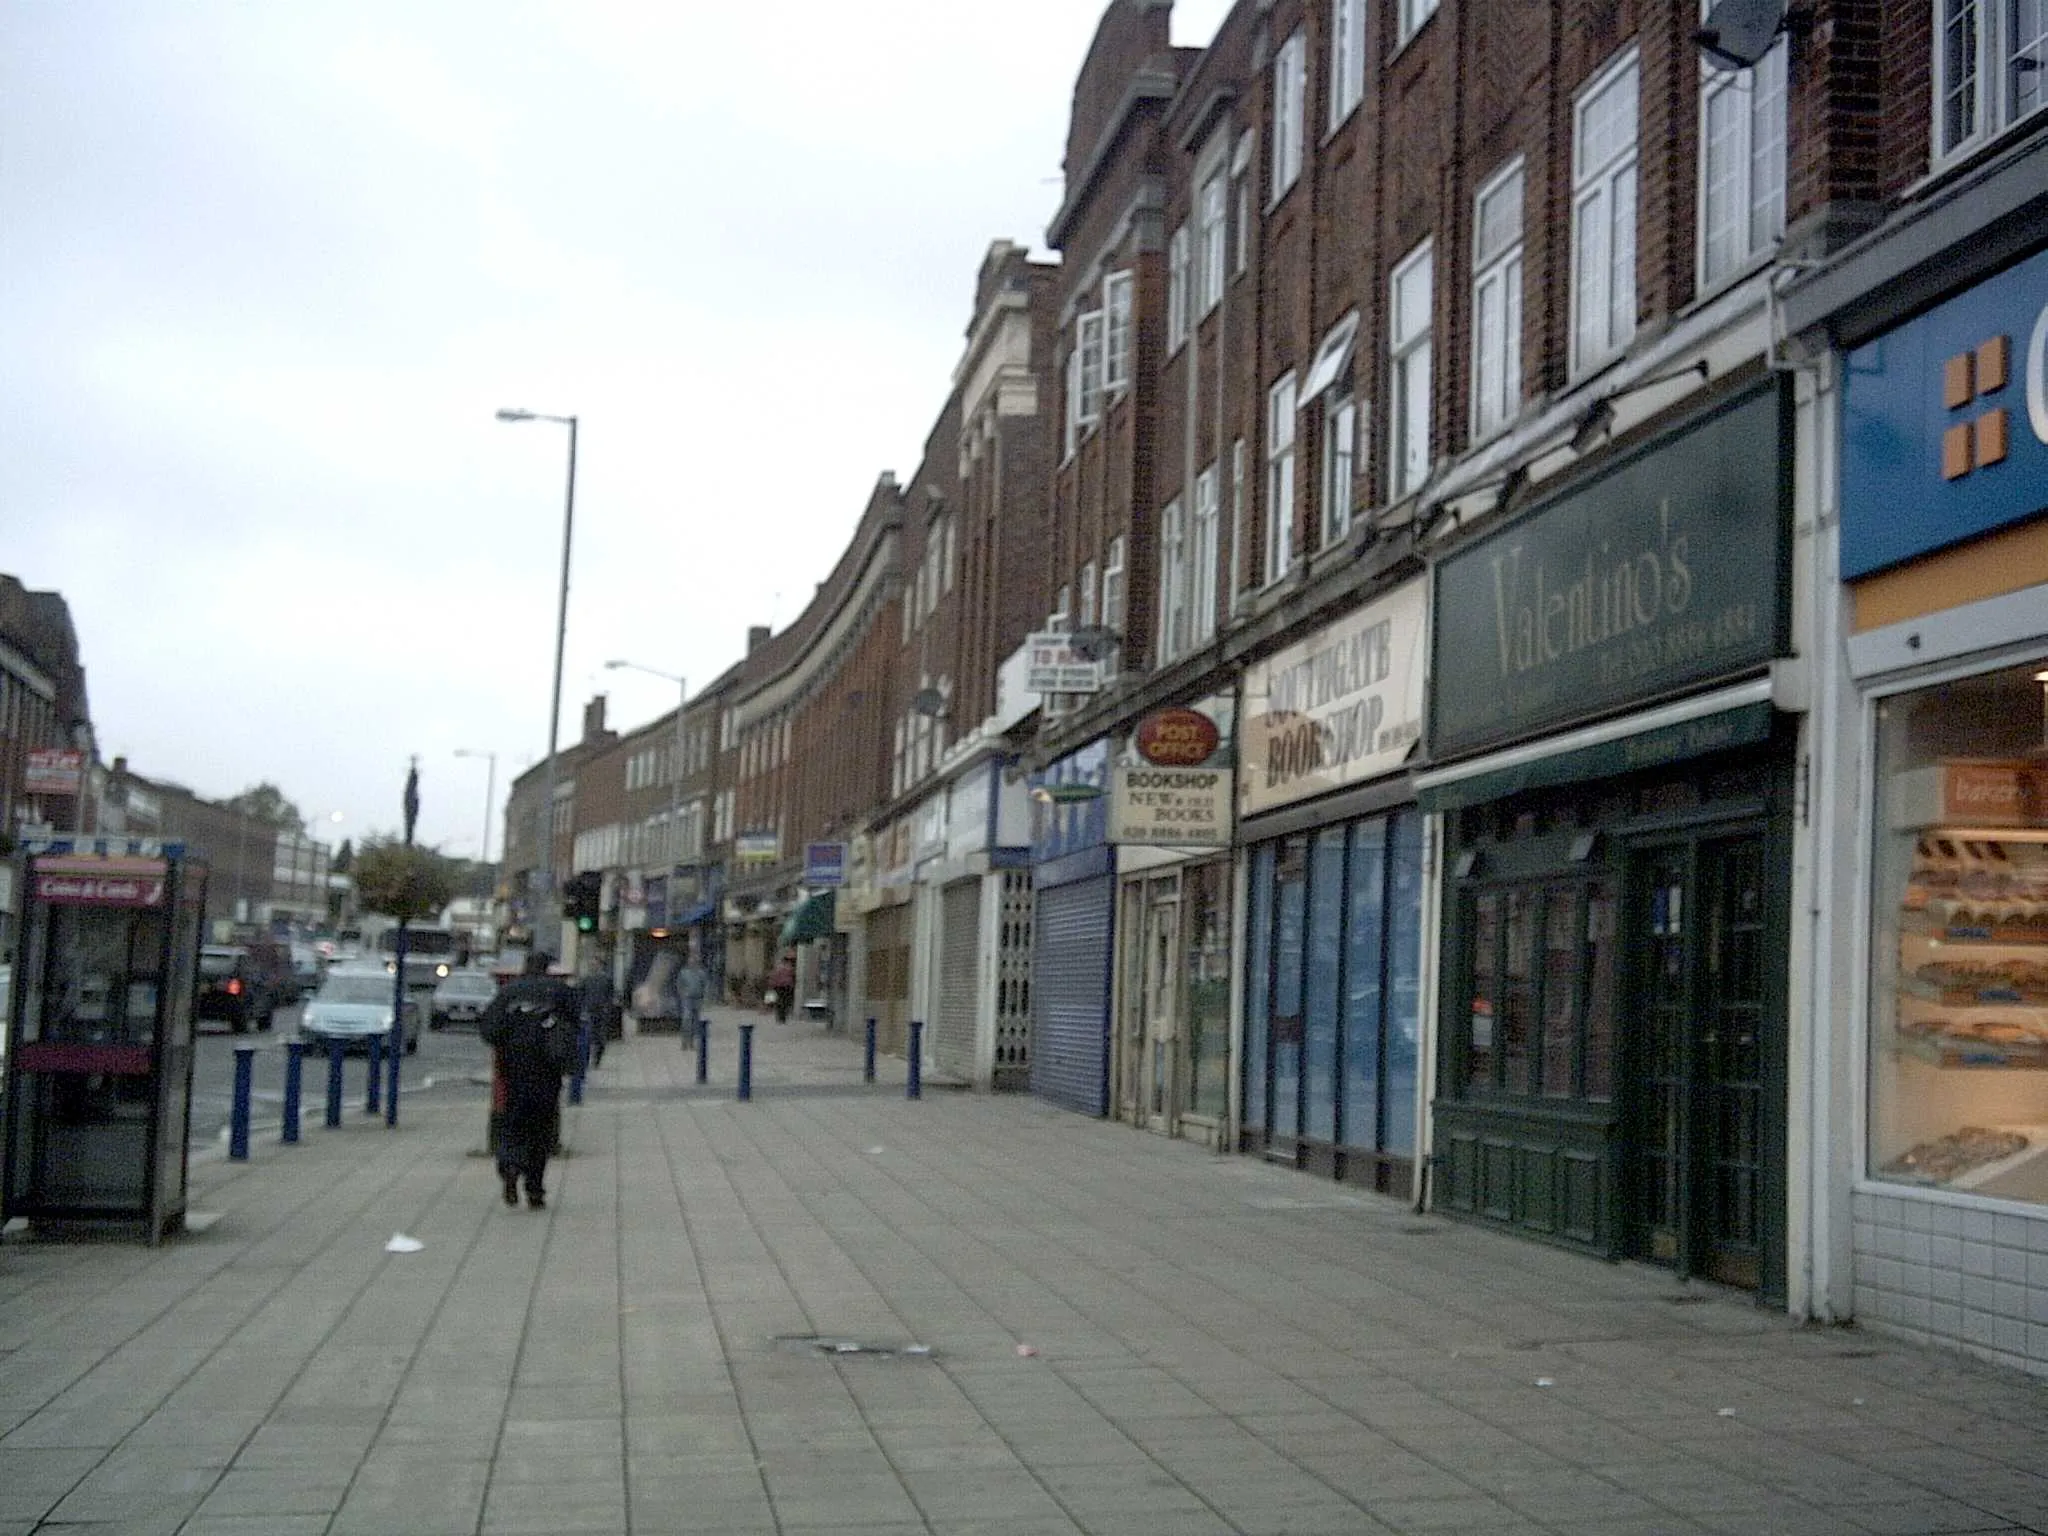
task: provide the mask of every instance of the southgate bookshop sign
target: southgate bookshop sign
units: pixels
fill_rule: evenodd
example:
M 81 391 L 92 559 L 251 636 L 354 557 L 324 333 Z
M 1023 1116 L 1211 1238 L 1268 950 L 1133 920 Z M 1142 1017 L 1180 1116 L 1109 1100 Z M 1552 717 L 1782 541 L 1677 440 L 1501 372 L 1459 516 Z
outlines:
M 1430 748 L 1438 760 L 1539 734 L 1760 667 L 1779 652 L 1783 632 L 1788 484 L 1781 454 L 1783 396 L 1774 388 L 1747 396 L 1629 455 L 1608 471 L 1437 564 Z
M 1309 639 L 1277 653 L 1246 671 L 1239 793 L 1239 814 L 1254 815 L 1399 770 L 1421 737 L 1424 704 L 1427 603 L 1425 582 L 1418 579 L 1368 604 Z

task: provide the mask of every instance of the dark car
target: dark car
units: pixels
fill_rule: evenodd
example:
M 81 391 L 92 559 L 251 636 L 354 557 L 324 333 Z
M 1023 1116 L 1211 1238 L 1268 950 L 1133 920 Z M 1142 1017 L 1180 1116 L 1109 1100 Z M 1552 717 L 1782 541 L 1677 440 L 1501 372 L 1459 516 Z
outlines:
M 274 968 L 244 946 L 206 946 L 201 950 L 195 1012 L 198 1021 L 225 1021 L 236 1034 L 247 1033 L 252 1024 L 259 1030 L 270 1030 L 276 1009 L 283 1000 Z

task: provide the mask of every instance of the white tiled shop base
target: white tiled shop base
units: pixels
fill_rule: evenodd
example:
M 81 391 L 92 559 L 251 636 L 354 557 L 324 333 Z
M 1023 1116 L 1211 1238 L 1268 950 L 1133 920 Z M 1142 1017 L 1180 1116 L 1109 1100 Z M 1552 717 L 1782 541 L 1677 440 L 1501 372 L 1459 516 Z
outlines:
M 1854 1196 L 1855 1310 L 1858 1323 L 1953 1348 L 2036 1374 L 2048 1376 L 2048 1208 L 2037 1216 L 1986 1211 L 1913 1196 L 1859 1192 Z

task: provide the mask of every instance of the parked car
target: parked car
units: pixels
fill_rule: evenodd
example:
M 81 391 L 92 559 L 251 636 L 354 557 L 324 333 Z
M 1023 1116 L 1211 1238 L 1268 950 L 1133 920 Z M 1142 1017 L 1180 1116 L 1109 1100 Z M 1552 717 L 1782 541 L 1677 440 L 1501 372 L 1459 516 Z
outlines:
M 201 949 L 194 1016 L 197 1021 L 225 1021 L 236 1034 L 247 1033 L 252 1025 L 259 1030 L 269 1031 L 276 1009 L 284 1000 L 274 968 L 246 947 L 238 946 L 206 946 Z
M 475 1024 L 499 988 L 491 972 L 474 969 L 456 969 L 439 981 L 433 992 L 430 1028 L 438 1030 L 453 1024 Z
M 316 990 L 326 968 L 326 961 L 316 946 L 310 943 L 296 942 L 290 945 L 290 958 L 298 993 L 303 996 Z
M 347 1049 L 366 1049 L 372 1036 L 388 1037 L 392 1026 L 393 982 L 391 976 L 380 967 L 330 971 L 305 1007 L 299 1027 L 300 1039 L 310 1048 L 324 1053 L 332 1042 L 339 1042 Z M 408 1054 L 417 1051 L 420 1034 L 420 1009 L 410 998 L 405 1005 L 404 1047 Z

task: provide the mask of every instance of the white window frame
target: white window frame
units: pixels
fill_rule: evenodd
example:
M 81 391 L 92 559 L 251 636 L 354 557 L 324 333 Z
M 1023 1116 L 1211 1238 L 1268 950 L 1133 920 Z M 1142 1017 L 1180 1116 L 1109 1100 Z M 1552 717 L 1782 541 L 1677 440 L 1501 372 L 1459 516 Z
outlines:
M 1641 89 L 1639 52 L 1633 45 L 1597 74 L 1580 92 L 1574 101 L 1570 372 L 1580 377 L 1623 352 L 1636 329 L 1636 285 L 1638 170 Z M 1588 115 L 1618 92 L 1627 101 L 1629 133 L 1608 146 L 1588 146 L 1586 131 Z M 1626 251 L 1621 250 L 1619 236 L 1626 232 Z
M 1098 308 L 1078 316 L 1076 328 L 1079 363 L 1079 399 L 1077 411 L 1079 424 L 1084 433 L 1098 425 L 1101 418 L 1104 374 L 1105 314 Z
M 1102 626 L 1121 636 L 1125 620 L 1126 589 L 1125 584 L 1125 537 L 1119 533 L 1108 545 L 1101 572 L 1101 596 L 1100 613 Z
M 1347 387 L 1331 392 L 1324 413 L 1320 483 L 1320 548 L 1330 548 L 1348 535 L 1351 527 L 1353 494 L 1357 465 L 1357 424 L 1359 416 L 1356 402 Z
M 1391 503 L 1414 493 L 1427 479 L 1431 462 L 1431 424 L 1434 304 L 1433 242 L 1426 239 L 1396 266 L 1389 280 L 1389 300 L 1388 497 Z M 1411 286 L 1420 280 L 1420 315 L 1415 314 L 1416 297 Z
M 1438 10 L 1438 0 L 1397 0 L 1397 46 L 1404 46 Z
M 1213 638 L 1217 624 L 1216 579 L 1218 544 L 1218 465 L 1213 462 L 1197 476 L 1188 547 L 1188 637 L 1190 649 Z
M 1079 413 L 1080 395 L 1080 351 L 1077 345 L 1069 351 L 1064 369 L 1066 404 L 1063 427 L 1063 462 L 1072 458 L 1077 450 L 1081 434 Z M 908 632 L 908 621 L 906 617 L 906 639 Z
M 1187 341 L 1190 292 L 1190 238 L 1188 226 L 1184 223 L 1173 232 L 1169 244 L 1168 342 L 1169 352 L 1178 350 Z
M 1104 279 L 1103 308 L 1106 319 L 1103 373 L 1103 389 L 1112 398 L 1129 388 L 1131 378 L 1133 295 L 1134 275 L 1129 269 L 1111 273 Z
M 1246 130 L 1239 135 L 1232 153 L 1230 171 L 1232 190 L 1232 263 L 1233 277 L 1244 275 L 1249 265 L 1251 227 L 1250 168 L 1254 154 L 1255 138 L 1252 130 Z
M 1096 625 L 1098 594 L 1096 563 L 1092 560 L 1084 564 L 1077 580 L 1077 590 L 1079 609 L 1078 617 L 1079 627 L 1090 628 Z
M 1243 437 L 1233 440 L 1231 451 L 1231 516 L 1229 582 L 1228 596 L 1231 609 L 1234 613 L 1239 594 L 1244 590 L 1244 570 L 1248 504 L 1246 480 L 1246 445 Z
M 1781 35 L 1757 65 L 1742 71 L 1718 70 L 1702 62 L 1699 132 L 1700 154 L 1697 194 L 1698 262 L 1699 284 L 1703 292 L 1721 286 L 1775 251 L 1784 234 L 1787 184 L 1788 86 L 1788 40 Z M 1730 244 L 1719 241 L 1714 221 L 1715 194 L 1724 183 L 1735 230 Z M 1730 112 L 1728 142 L 1717 145 L 1712 134 L 1717 109 Z
M 1197 213 L 1199 259 L 1196 266 L 1196 285 L 1199 291 L 1199 314 L 1205 316 L 1215 309 L 1222 299 L 1225 284 L 1227 251 L 1227 177 L 1219 165 L 1200 184 Z
M 1931 123 L 1932 157 L 1939 165 L 1993 138 L 2048 106 L 2048 11 L 2039 16 L 2037 36 L 2021 38 L 2013 0 L 1934 0 Z M 1952 123 L 1948 102 L 1959 81 L 1971 94 L 1962 122 Z M 2031 102 L 2021 88 L 2023 74 L 2033 87 Z M 2023 71 L 2016 66 L 2023 58 L 2035 66 Z M 1950 35 L 1958 34 L 1953 48 Z
M 1291 369 L 1269 389 L 1266 431 L 1266 505 L 1264 585 L 1270 586 L 1284 577 L 1293 563 L 1293 530 L 1297 379 Z
M 1182 501 L 1177 497 L 1168 502 L 1161 515 L 1158 656 L 1160 666 L 1174 661 L 1186 651 L 1187 597 L 1187 558 L 1186 533 Z
M 1273 63 L 1273 125 L 1270 204 L 1276 205 L 1299 180 L 1303 159 L 1305 72 L 1305 39 L 1298 29 L 1279 48 Z
M 1366 9 L 1365 0 L 1331 0 L 1331 48 L 1329 129 L 1334 132 L 1356 111 L 1363 99 L 1365 84 L 1365 41 Z
M 1482 184 L 1475 197 L 1473 226 L 1474 268 L 1471 319 L 1473 357 L 1472 368 L 1471 439 L 1475 444 L 1500 432 L 1519 414 L 1522 397 L 1521 343 L 1524 279 L 1523 253 L 1526 224 L 1526 168 L 1522 157 L 1516 157 Z M 1515 209 L 1511 231 L 1490 246 L 1486 237 L 1489 207 L 1512 189 Z M 1498 330 L 1489 337 L 1487 316 L 1498 315 Z

